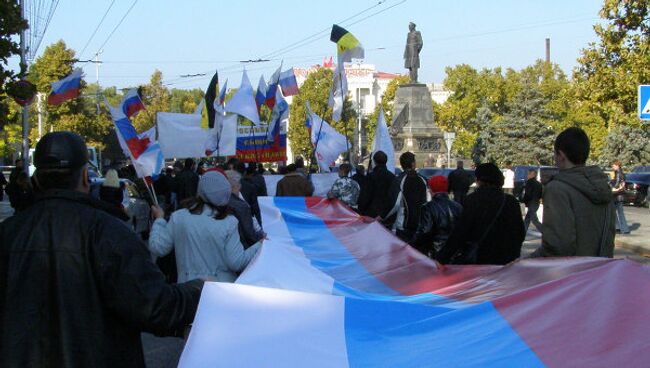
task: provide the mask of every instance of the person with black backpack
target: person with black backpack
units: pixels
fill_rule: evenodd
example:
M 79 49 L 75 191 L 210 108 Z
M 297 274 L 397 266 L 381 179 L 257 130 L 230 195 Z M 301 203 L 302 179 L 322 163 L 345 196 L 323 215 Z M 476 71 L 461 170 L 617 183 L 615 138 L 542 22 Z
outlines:
M 496 165 L 489 163 L 479 165 L 476 169 L 477 189 L 466 198 L 462 213 L 444 248 L 437 254 L 437 260 L 443 263 L 466 264 L 494 264 L 501 265 L 506 264 L 520 257 L 521 248 L 525 237 L 525 231 L 519 203 L 514 196 L 504 193 L 502 188 L 504 180 L 504 176 Z
M 420 216 L 421 207 L 427 202 L 427 182 L 425 178 L 416 172 L 416 156 L 411 152 L 404 152 L 400 157 L 400 164 L 403 170 L 402 174 L 393 180 L 389 193 L 390 203 L 393 204 L 389 212 L 383 217 L 384 225 L 394 230 L 397 236 L 404 241 L 411 244 L 417 229 Z

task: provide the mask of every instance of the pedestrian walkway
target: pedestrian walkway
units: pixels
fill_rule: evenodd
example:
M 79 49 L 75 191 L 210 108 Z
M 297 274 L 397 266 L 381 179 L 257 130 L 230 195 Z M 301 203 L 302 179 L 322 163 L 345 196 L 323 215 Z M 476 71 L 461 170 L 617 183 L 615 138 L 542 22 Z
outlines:
M 631 233 L 626 235 L 617 233 L 615 241 L 616 244 L 614 252 L 614 258 L 628 258 L 644 264 L 650 264 L 650 212 L 647 208 L 629 207 L 625 207 L 626 216 Z M 522 257 L 526 257 L 541 245 L 541 233 L 531 225 L 528 231 L 521 253 Z

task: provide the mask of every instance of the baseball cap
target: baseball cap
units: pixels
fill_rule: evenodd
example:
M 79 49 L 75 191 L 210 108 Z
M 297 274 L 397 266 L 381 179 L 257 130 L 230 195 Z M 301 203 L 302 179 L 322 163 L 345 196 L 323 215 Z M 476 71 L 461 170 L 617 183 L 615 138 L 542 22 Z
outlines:
M 34 154 L 34 164 L 37 169 L 74 169 L 84 166 L 88 161 L 88 154 L 86 145 L 83 139 L 75 133 L 64 131 L 48 133 L 40 139 L 36 146 Z

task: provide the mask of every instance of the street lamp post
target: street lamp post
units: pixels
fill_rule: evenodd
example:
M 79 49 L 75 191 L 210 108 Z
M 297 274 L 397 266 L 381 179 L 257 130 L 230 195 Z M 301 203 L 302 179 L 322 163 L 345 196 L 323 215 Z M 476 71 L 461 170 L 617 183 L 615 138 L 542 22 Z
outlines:
M 451 149 L 453 142 L 455 139 L 455 133 L 453 132 L 445 132 L 444 134 L 444 138 L 446 143 L 447 151 L 447 166 L 451 168 L 450 160 L 451 162 L 450 152 L 451 154 Z

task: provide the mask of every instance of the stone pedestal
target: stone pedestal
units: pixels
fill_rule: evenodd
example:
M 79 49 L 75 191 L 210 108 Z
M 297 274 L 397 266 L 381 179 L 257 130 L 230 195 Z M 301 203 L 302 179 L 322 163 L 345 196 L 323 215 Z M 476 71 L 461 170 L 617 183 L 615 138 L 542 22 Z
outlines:
M 399 157 L 403 152 L 410 151 L 415 153 L 418 167 L 429 166 L 436 166 L 440 158 L 446 156 L 446 148 L 442 131 L 435 125 L 434 120 L 431 96 L 426 84 L 407 84 L 399 86 L 396 92 L 394 103 L 393 116 L 392 137 L 396 155 L 396 163 L 400 162 Z

